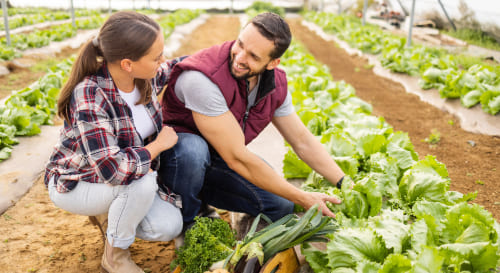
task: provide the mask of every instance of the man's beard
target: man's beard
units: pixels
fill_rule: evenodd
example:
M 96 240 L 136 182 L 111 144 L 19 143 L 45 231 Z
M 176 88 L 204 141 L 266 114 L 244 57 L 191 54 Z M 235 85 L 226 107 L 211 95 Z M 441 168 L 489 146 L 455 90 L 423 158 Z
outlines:
M 258 71 L 252 71 L 250 68 L 247 73 L 237 76 L 233 71 L 234 59 L 231 55 L 230 64 L 229 62 L 230 68 L 230 72 L 234 79 L 235 78 L 237 80 L 245 80 L 250 78 L 261 74 L 265 71 L 267 64 L 262 67 L 263 68 Z

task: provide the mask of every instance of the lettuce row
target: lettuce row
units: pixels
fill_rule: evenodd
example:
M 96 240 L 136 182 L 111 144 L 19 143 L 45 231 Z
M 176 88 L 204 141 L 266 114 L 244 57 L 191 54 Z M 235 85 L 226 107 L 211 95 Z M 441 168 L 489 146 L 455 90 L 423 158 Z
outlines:
M 363 26 L 359 18 L 323 13 L 307 12 L 305 18 L 321 27 L 326 31 L 334 34 L 340 39 L 346 41 L 350 46 L 372 54 L 378 54 L 381 61 L 382 66 L 393 71 L 421 77 L 419 84 L 424 89 L 437 88 L 442 98 L 460 98 L 462 105 L 468 108 L 480 103 L 484 111 L 489 114 L 494 115 L 500 111 L 500 65 L 475 64 L 463 66 L 455 55 L 451 54 L 444 50 L 418 45 L 406 47 L 406 39 L 381 30 L 378 26 L 370 25 Z
M 289 89 L 299 116 L 307 127 L 322 142 L 333 158 L 347 175 L 340 190 L 312 170 L 289 149 L 284 160 L 284 173 L 287 178 L 307 178 L 302 185 L 303 190 L 323 192 L 340 198 L 344 201 L 339 205 L 329 204 L 329 208 L 336 214 L 340 230 L 329 235 L 331 240 L 326 244 L 327 250 L 323 252 L 313 248 L 305 248 L 306 259 L 315 272 L 490 272 L 500 266 L 499 226 L 490 213 L 478 205 L 467 203 L 475 198 L 476 193 L 464 194 L 449 190 L 450 180 L 446 167 L 432 156 L 427 156 L 420 160 L 407 134 L 402 132 L 396 132 L 382 118 L 371 115 L 371 106 L 355 96 L 355 89 L 343 82 L 334 82 L 327 67 L 318 63 L 299 44 L 294 43 L 281 59 L 289 79 Z
M 8 20 L 9 27 L 11 30 L 13 29 L 28 25 L 31 25 L 44 22 L 51 21 L 55 21 L 69 19 L 71 18 L 71 14 L 69 12 L 61 11 L 49 11 L 45 12 L 42 12 L 34 14 L 24 14 L 26 15 L 10 18 Z M 75 17 L 92 16 L 99 15 L 100 11 L 94 10 L 86 10 L 83 9 L 79 10 L 75 10 Z M 5 26 L 3 20 L 0 24 L 0 30 L 5 30 Z

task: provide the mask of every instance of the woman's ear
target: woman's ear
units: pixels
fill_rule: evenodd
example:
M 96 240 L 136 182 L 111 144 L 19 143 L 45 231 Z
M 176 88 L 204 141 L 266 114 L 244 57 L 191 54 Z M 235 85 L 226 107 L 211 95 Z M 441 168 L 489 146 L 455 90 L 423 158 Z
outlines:
M 130 73 L 132 70 L 132 61 L 129 59 L 123 59 L 120 61 L 120 65 L 121 69 L 125 71 Z

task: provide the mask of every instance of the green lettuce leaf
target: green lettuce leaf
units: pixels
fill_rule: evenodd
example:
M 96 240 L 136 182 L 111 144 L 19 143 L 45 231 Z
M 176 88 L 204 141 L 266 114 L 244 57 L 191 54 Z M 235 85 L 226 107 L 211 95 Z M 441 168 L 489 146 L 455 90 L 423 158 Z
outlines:
M 350 229 L 342 229 L 333 234 L 333 237 L 331 241 L 327 243 L 328 266 L 333 269 L 343 267 L 355 268 L 358 263 L 365 260 L 375 262 L 380 264 L 384 261 L 388 254 L 385 244 L 382 238 L 376 234 L 373 230 L 369 229 L 352 228 Z

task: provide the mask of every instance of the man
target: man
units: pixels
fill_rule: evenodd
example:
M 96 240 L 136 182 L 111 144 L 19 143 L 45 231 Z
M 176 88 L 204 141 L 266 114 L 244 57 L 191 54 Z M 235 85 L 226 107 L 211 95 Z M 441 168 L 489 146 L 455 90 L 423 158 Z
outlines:
M 326 201 L 337 204 L 341 201 L 320 193 L 304 192 L 290 184 L 260 158 L 248 150 L 247 146 L 271 121 L 304 162 L 333 183 L 341 181 L 344 174 L 320 143 L 306 128 L 294 111 L 284 71 L 278 68 L 280 57 L 287 49 L 292 38 L 287 23 L 278 15 L 271 13 L 263 13 L 252 19 L 241 32 L 237 40 L 208 48 L 188 57 L 174 67 L 170 80 L 162 101 L 164 122 L 175 129 L 178 134 L 178 143 L 161 157 L 162 184 L 182 196 L 182 210 L 185 224 L 191 223 L 199 211 L 202 202 L 223 209 L 247 213 L 253 216 L 263 212 L 273 221 L 293 212 L 294 202 L 307 209 L 317 203 L 324 215 L 335 216 L 326 206 Z

